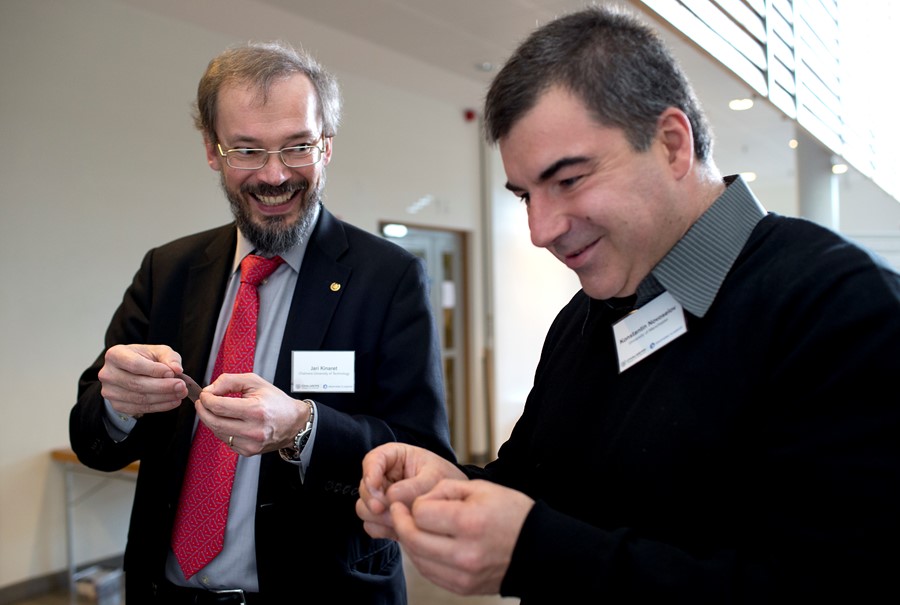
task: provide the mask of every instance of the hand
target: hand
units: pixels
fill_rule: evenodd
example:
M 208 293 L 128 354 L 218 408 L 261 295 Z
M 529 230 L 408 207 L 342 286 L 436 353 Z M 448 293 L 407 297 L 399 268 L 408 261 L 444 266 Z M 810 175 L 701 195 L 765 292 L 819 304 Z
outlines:
M 534 504 L 533 500 L 524 493 L 482 480 L 447 480 L 439 483 L 431 491 L 415 500 L 411 509 L 401 502 L 392 503 L 390 509 L 394 527 L 407 555 L 422 575 L 437 585 L 460 595 L 497 594 L 509 565 L 512 553 L 525 519 Z
M 203 389 L 196 405 L 197 413 L 201 421 L 209 427 L 217 437 L 227 443 L 240 455 L 251 456 L 292 446 L 294 438 L 308 420 L 309 408 L 305 402 L 292 398 L 270 383 L 255 374 L 222 374 L 211 384 Z
M 105 353 L 105 362 L 98 374 L 101 385 L 101 393 L 116 411 L 137 417 L 147 413 L 164 412 L 178 407 L 187 395 L 187 388 L 183 381 L 175 376 L 183 371 L 180 355 L 166 345 L 115 345 Z
M 429 450 L 402 443 L 387 443 L 371 450 L 363 459 L 363 476 L 359 486 L 360 497 L 356 505 L 356 513 L 364 522 L 364 528 L 369 535 L 376 538 L 397 538 L 388 508 L 392 502 L 402 502 L 409 508 L 416 497 L 427 492 L 443 478 L 465 479 L 465 475 L 453 464 Z

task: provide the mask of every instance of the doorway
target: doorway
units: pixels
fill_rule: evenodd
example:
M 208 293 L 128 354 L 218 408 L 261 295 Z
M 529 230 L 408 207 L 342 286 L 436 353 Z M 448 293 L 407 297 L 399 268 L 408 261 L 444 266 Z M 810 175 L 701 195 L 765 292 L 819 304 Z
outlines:
M 381 234 L 423 260 L 430 282 L 430 302 L 440 341 L 447 411 L 453 448 L 462 463 L 471 459 L 471 414 L 468 402 L 470 368 L 468 356 L 466 303 L 467 295 L 465 267 L 466 236 L 465 232 L 393 224 L 381 224 Z

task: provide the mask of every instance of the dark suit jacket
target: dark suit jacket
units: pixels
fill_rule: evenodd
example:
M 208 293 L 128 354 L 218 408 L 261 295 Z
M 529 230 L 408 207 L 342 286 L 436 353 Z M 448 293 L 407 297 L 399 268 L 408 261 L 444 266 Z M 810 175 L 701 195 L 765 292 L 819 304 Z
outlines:
M 385 603 L 405 602 L 405 585 L 397 544 L 367 537 L 354 510 L 363 454 L 378 444 L 398 440 L 423 446 L 453 460 L 443 395 L 439 348 L 427 294 L 427 279 L 420 261 L 398 246 L 336 219 L 324 207 L 303 261 L 282 342 L 274 384 L 289 394 L 292 350 L 355 350 L 355 393 L 293 393 L 294 398 L 312 398 L 319 404 L 314 456 L 302 483 L 296 467 L 281 460 L 277 452 L 262 455 L 256 516 L 256 548 L 260 593 L 271 603 L 295 599 L 310 602 Z M 109 437 L 103 421 L 104 406 L 97 374 L 104 362 L 102 353 L 80 378 L 78 400 L 70 415 L 70 440 L 80 460 L 91 468 L 112 471 L 141 460 L 125 556 L 128 603 L 140 603 L 162 577 L 191 438 L 196 411 L 189 399 L 172 412 L 144 415 L 127 439 L 117 443 Z M 169 345 L 181 354 L 186 374 L 203 376 L 235 251 L 236 227 L 232 224 L 177 240 L 148 252 L 108 329 L 105 344 L 140 343 Z M 342 284 L 336 292 L 330 288 L 332 283 Z

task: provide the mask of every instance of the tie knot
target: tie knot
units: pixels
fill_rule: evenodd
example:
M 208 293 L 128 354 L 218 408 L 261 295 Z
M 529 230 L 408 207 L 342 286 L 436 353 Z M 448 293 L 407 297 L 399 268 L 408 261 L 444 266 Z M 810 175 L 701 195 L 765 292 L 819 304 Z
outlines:
M 252 285 L 257 286 L 271 274 L 284 260 L 279 256 L 268 258 L 252 254 L 245 257 L 241 263 L 241 281 Z

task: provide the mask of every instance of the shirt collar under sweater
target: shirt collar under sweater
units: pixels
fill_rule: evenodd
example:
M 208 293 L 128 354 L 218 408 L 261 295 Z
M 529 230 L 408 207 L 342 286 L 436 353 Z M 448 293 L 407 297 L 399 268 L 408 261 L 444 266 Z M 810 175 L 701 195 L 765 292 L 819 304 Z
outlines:
M 703 317 L 711 305 L 721 285 L 758 222 L 766 215 L 766 211 L 740 176 L 729 176 L 724 179 L 726 188 L 722 195 L 705 211 L 686 233 L 638 286 L 636 308 L 641 306 L 667 289 L 688 312 L 698 317 Z

